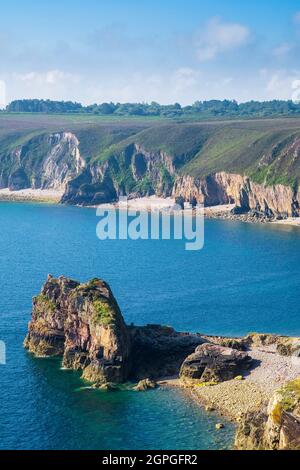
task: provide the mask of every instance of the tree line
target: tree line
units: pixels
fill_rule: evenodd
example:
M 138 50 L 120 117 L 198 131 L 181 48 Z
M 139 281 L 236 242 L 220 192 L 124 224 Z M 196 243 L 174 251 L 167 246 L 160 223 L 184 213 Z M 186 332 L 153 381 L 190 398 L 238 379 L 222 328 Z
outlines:
M 239 103 L 234 100 L 220 100 L 198 101 L 191 105 L 186 106 L 182 106 L 178 103 L 167 105 L 162 105 L 156 102 L 146 103 L 114 103 L 110 102 L 85 106 L 77 102 L 44 100 L 34 99 L 13 100 L 6 108 L 6 112 L 13 113 L 42 113 L 51 114 L 55 113 L 62 114 L 68 113 L 73 114 L 90 114 L 106 116 L 112 115 L 119 116 L 152 116 L 173 118 L 188 117 L 197 117 L 201 118 L 218 117 L 263 117 L 279 115 L 296 115 L 300 114 L 300 103 L 296 103 L 292 101 L 275 100 L 262 102 L 256 101 L 251 101 L 244 103 Z

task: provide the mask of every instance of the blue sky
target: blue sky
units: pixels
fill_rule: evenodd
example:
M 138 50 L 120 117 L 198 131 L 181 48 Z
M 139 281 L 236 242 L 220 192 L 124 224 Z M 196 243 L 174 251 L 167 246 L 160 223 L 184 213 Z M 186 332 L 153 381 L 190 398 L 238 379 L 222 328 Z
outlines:
M 290 99 L 300 82 L 300 2 L 295 0 L 248 0 L 244 1 L 230 0 L 159 0 L 67 0 L 61 1 L 11 0 L 1 7 L 0 54 L 0 79 L 6 83 L 7 101 L 17 98 L 32 98 L 69 99 L 88 103 L 108 101 L 158 101 L 162 103 L 179 102 L 185 104 L 198 100 L 227 98 L 242 101 L 253 99 L 263 100 L 277 98 Z

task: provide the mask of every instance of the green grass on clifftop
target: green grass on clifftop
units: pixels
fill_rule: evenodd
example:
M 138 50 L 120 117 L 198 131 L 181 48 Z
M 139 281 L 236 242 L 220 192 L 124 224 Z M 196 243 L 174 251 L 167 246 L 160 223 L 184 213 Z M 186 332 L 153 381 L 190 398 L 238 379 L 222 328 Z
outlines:
M 0 165 L 5 165 L 5 154 L 18 146 L 26 145 L 35 138 L 46 133 L 66 131 L 74 132 L 80 141 L 80 153 L 89 162 L 103 162 L 109 159 L 123 159 L 129 146 L 135 144 L 139 146 L 146 152 L 163 152 L 172 159 L 176 170 L 179 174 L 199 177 L 222 171 L 247 175 L 259 183 L 268 184 L 280 183 L 296 187 L 300 178 L 300 162 L 297 139 L 300 139 L 300 118 L 292 118 L 194 122 L 178 122 L 163 120 L 158 121 L 140 118 L 128 119 L 122 118 L 111 120 L 90 116 L 32 115 L 10 115 L 0 114 Z M 32 162 L 41 157 L 44 148 L 35 148 L 35 144 L 31 142 Z

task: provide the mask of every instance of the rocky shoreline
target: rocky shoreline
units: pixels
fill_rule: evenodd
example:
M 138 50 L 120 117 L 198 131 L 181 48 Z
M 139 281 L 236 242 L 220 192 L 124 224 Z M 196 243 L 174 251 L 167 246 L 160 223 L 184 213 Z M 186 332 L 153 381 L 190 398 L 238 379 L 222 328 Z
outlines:
M 133 325 L 127 326 L 110 288 L 105 282 L 99 279 L 94 279 L 84 284 L 62 277 L 57 279 L 49 276 L 39 295 L 34 298 L 32 317 L 24 344 L 26 349 L 37 357 L 62 357 L 63 368 L 82 371 L 82 379 L 103 390 L 112 390 L 121 386 L 139 391 L 155 388 L 160 379 L 164 385 L 177 385 L 189 390 L 196 399 L 210 411 L 215 410 L 237 423 L 235 449 L 300 449 L 300 339 L 275 335 L 252 334 L 242 338 L 230 338 L 207 336 L 201 334 L 179 333 L 170 327 L 158 325 L 137 326 Z M 161 380 L 165 377 L 172 377 L 172 380 Z
M 204 210 L 204 215 L 206 219 L 210 219 L 238 221 L 255 224 L 277 224 L 298 227 L 300 227 L 300 217 L 269 217 L 264 213 L 260 213 L 256 211 L 250 211 L 243 213 L 237 213 L 235 204 L 223 204 L 225 205 L 207 206 Z M 5 202 L 26 202 L 49 203 L 61 203 L 62 198 L 64 191 L 45 189 L 46 190 L 38 189 L 12 190 L 8 189 L 0 189 L 0 201 Z M 106 209 L 114 208 L 121 210 L 125 208 L 129 210 L 144 211 L 156 210 L 161 211 L 172 211 L 176 200 L 170 197 L 166 198 L 154 196 L 145 197 L 129 199 L 126 206 L 122 203 L 100 204 L 100 206 Z M 194 209 L 185 209 L 184 212 L 193 215 Z M 98 208 L 99 205 L 87 205 L 79 207 Z
M 235 213 L 234 207 L 228 205 L 224 211 L 223 206 L 216 206 L 214 207 L 209 207 L 205 208 L 205 217 L 208 219 L 227 220 L 234 221 L 238 221 L 246 223 L 257 224 L 275 224 L 291 226 L 300 227 L 300 217 L 289 217 L 285 218 L 277 217 L 269 217 L 264 214 L 260 214 L 254 211 L 250 211 L 242 214 Z

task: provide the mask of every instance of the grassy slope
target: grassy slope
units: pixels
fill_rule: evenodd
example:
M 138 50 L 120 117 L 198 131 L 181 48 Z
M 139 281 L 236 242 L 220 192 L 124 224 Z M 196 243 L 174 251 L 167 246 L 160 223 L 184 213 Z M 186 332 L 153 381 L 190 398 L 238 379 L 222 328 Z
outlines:
M 196 176 L 203 176 L 221 171 L 225 171 L 249 175 L 254 180 L 261 183 L 273 184 L 278 183 L 294 185 L 300 180 L 300 161 L 288 147 L 300 134 L 300 120 L 285 119 L 287 120 L 270 120 L 208 123 L 202 124 L 180 124 L 169 126 L 161 126 L 158 131 L 153 132 L 153 129 L 148 129 L 136 135 L 134 140 L 152 150 L 165 150 L 172 155 L 180 173 Z
M 0 114 L 0 157 L 12 148 L 28 142 L 33 137 L 51 132 L 66 130 L 75 132 L 80 141 L 80 149 L 83 156 L 91 161 L 104 161 L 113 156 L 119 159 L 127 146 L 135 142 L 150 152 L 162 150 L 172 157 L 175 165 L 180 173 L 201 176 L 220 171 L 226 171 L 249 175 L 258 182 L 279 183 L 294 185 L 300 181 L 300 161 L 288 146 L 300 133 L 300 119 L 283 119 L 197 122 L 173 122 L 161 120 L 157 122 L 150 119 L 130 119 L 126 118 L 110 121 L 101 117 L 93 116 L 10 115 Z

